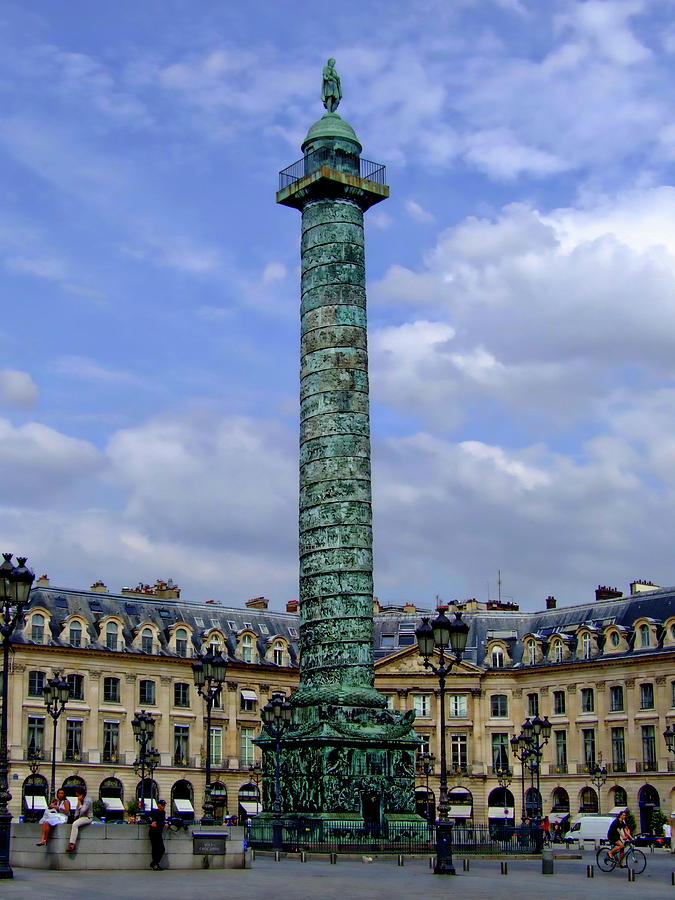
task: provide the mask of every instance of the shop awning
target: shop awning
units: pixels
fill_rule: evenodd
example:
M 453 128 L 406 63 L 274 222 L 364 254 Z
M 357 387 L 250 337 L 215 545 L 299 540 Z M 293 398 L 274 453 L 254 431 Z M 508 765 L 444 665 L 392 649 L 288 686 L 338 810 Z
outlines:
M 260 810 L 260 804 L 255 802 L 239 800 L 239 806 L 243 808 L 245 812 L 249 815 L 257 815 Z
M 514 807 L 501 807 L 497 806 L 488 808 L 488 819 L 496 819 L 513 818 L 515 813 Z
M 157 803 L 155 799 L 146 797 L 144 800 L 144 808 L 147 812 L 147 810 L 152 810 L 157 808 Z M 139 802 L 140 804 L 140 797 Z
M 256 692 L 252 690 L 242 689 L 240 692 L 242 699 L 250 701 L 257 702 L 258 698 Z
M 415 793 L 420 793 L 426 795 L 428 790 L 424 787 L 418 787 L 416 788 L 415 789 Z M 430 788 L 428 792 L 430 796 L 431 794 L 432 796 L 433 792 Z
M 42 795 L 26 795 L 25 800 L 26 808 L 34 810 L 43 810 L 47 809 L 47 799 Z
M 107 810 L 117 810 L 124 811 L 124 805 L 119 797 L 105 797 L 101 799 Z
M 447 814 L 449 818 L 471 818 L 472 814 L 472 805 L 452 805 L 448 807 L 448 812 Z
M 181 813 L 194 813 L 194 808 L 190 800 L 182 798 L 174 798 L 173 803 L 176 810 Z
M 616 806 L 612 808 L 608 811 L 607 815 L 619 815 L 619 814 L 627 809 L 628 808 L 624 805 L 625 806 Z

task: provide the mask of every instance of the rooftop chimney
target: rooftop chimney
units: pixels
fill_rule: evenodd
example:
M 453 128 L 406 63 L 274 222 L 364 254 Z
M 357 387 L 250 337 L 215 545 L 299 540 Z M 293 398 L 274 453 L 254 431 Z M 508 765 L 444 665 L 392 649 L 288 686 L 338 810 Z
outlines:
M 36 579 L 33 586 L 40 587 L 48 587 L 50 582 L 49 577 L 45 574 Z
M 403 607 L 403 613 L 410 614 L 416 614 L 416 607 L 414 603 L 410 602 L 406 602 Z
M 595 592 L 595 596 L 596 602 L 605 600 L 618 599 L 623 596 L 622 592 L 617 590 L 618 589 L 599 585 Z
M 557 604 L 556 598 L 550 594 L 546 599 L 546 609 L 555 609 Z
M 252 598 L 245 602 L 245 606 L 251 609 L 266 610 L 269 604 L 269 600 L 262 596 L 258 597 Z
M 630 583 L 630 589 L 631 595 L 649 591 L 658 590 L 660 586 L 654 584 L 653 582 L 645 580 L 639 580 Z
M 290 613 L 297 613 L 299 609 L 299 601 L 296 599 L 292 600 L 289 600 L 286 605 L 286 611 Z
M 91 585 L 90 588 L 91 591 L 102 593 L 107 593 L 108 591 L 107 587 L 100 579 Z

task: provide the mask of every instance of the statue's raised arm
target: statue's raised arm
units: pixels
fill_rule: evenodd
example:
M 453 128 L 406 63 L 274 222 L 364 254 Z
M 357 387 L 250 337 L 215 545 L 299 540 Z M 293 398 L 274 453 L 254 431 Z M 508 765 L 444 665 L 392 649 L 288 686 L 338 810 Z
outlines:
M 335 59 L 330 57 L 323 69 L 322 98 L 323 104 L 328 112 L 335 112 L 342 97 L 341 84 L 340 78 L 335 69 Z

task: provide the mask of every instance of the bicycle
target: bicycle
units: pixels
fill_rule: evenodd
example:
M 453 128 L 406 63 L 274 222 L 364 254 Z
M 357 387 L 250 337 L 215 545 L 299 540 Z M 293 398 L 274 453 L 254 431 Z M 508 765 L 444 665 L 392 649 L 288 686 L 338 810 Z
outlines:
M 647 863 L 645 854 L 640 850 L 635 848 L 632 843 L 626 842 L 624 852 L 623 861 L 622 865 L 629 869 L 635 874 L 640 874 L 645 870 Z M 605 873 L 609 873 L 619 866 L 619 852 L 614 857 L 610 856 L 608 847 L 601 847 L 596 854 L 596 861 L 599 869 Z

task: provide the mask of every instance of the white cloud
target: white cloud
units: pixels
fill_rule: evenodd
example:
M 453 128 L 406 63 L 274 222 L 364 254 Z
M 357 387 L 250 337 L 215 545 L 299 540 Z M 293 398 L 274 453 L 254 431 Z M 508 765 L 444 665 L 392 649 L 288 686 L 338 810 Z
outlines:
M 61 281 L 67 276 L 67 268 L 64 260 L 53 258 L 32 258 L 20 257 L 7 257 L 4 261 L 7 268 L 12 271 L 19 272 L 54 281 Z
M 273 282 L 282 280 L 286 277 L 287 273 L 286 267 L 282 263 L 276 262 L 271 262 L 265 266 L 262 275 L 262 282 L 267 284 Z
M 37 387 L 28 373 L 13 369 L 0 369 L 0 403 L 8 406 L 22 408 L 30 408 L 36 403 L 38 392 Z
M 405 203 L 405 208 L 411 218 L 422 223 L 429 223 L 434 221 L 434 216 L 422 207 L 418 202 L 413 199 L 408 199 Z
M 116 383 L 139 384 L 141 380 L 130 372 L 117 369 L 112 369 L 102 365 L 95 360 L 87 357 L 75 356 L 63 356 L 54 361 L 51 368 L 54 372 L 83 380 Z

